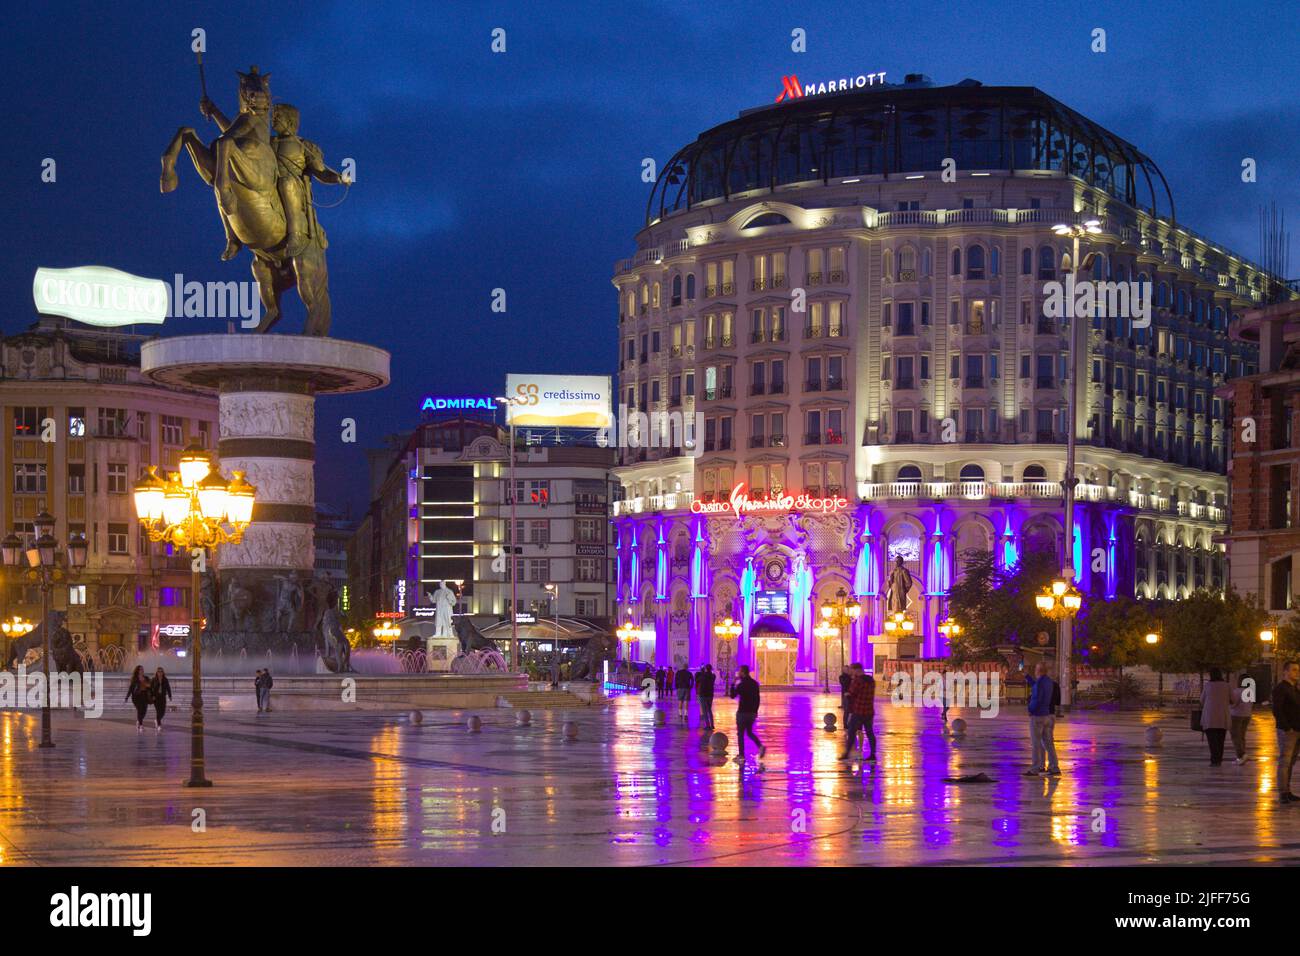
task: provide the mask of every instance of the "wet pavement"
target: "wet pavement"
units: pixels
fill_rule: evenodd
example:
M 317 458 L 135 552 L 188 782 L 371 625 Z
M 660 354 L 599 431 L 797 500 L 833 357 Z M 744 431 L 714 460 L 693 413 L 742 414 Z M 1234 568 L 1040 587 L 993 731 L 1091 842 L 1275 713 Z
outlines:
M 1300 861 L 1300 805 L 1280 807 L 1273 792 L 1276 750 L 1271 718 L 1262 712 L 1251 722 L 1248 763 L 1210 768 L 1203 738 L 1187 729 L 1186 709 L 1119 714 L 1086 712 L 1058 723 L 1056 736 L 1063 772 L 1058 778 L 1023 777 L 1028 761 L 1027 720 L 1018 706 L 990 720 L 954 710 L 969 721 L 964 739 L 945 736 L 937 711 L 877 705 L 878 762 L 837 761 L 844 735 L 824 732 L 821 715 L 838 707 L 838 695 L 767 691 L 757 730 L 769 750 L 760 764 L 752 749 L 744 769 L 735 765 L 734 703 L 717 701 L 717 728 L 732 737 L 726 759 L 704 750 L 694 703 L 688 726 L 676 722 L 676 703 L 657 705 L 668 714 L 667 727 L 655 727 L 655 708 L 632 696 L 569 712 L 535 710 L 531 726 L 517 727 L 509 709 L 481 711 L 483 733 L 466 733 L 466 712 L 428 711 L 418 726 L 406 714 L 344 713 L 213 714 L 207 721 L 208 790 L 183 789 L 189 758 L 188 713 L 172 712 L 162 734 L 136 732 L 133 718 L 119 713 L 91 721 L 55 714 L 55 750 L 39 750 L 39 716 L 0 711 L 0 861 L 5 865 L 654 865 L 1219 864 Z M 1162 745 L 1148 749 L 1143 732 L 1153 722 L 1165 731 Z M 952 784 L 945 777 L 983 772 L 993 782 Z M 577 740 L 564 739 L 565 720 L 578 723 Z

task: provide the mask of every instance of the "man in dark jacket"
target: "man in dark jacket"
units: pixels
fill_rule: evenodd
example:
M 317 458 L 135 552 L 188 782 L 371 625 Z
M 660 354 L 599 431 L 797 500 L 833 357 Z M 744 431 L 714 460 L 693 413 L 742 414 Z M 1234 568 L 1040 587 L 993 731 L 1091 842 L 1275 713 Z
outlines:
M 760 705 L 760 685 L 751 677 L 748 665 L 740 665 L 738 677 L 729 690 L 729 697 L 737 699 L 737 731 L 739 750 L 738 763 L 743 763 L 745 755 L 745 739 L 747 735 L 758 746 L 760 760 L 765 756 L 766 748 L 755 734 L 753 729 Z
M 1054 743 L 1054 723 L 1053 696 L 1055 692 L 1055 682 L 1047 673 L 1047 665 L 1041 661 L 1035 668 L 1035 677 L 1027 678 L 1030 691 L 1029 706 L 1030 732 L 1032 748 L 1032 767 L 1025 772 L 1025 776 L 1037 776 L 1043 773 L 1054 776 L 1060 774 L 1057 755 Z
M 1276 725 L 1279 756 L 1276 776 L 1280 803 L 1294 803 L 1300 801 L 1291 791 L 1292 772 L 1300 746 L 1300 691 L 1297 687 L 1297 682 L 1300 678 L 1300 663 L 1288 660 L 1282 667 L 1282 679 L 1272 691 L 1272 707 Z
M 676 673 L 674 683 L 677 692 L 679 720 L 687 723 L 689 715 L 689 704 L 691 689 L 695 682 L 694 676 L 684 663 Z
M 705 664 L 701 671 L 696 675 L 695 680 L 701 718 L 701 724 L 704 729 L 713 729 L 715 724 L 712 709 L 715 685 L 717 676 L 713 671 L 711 664 Z

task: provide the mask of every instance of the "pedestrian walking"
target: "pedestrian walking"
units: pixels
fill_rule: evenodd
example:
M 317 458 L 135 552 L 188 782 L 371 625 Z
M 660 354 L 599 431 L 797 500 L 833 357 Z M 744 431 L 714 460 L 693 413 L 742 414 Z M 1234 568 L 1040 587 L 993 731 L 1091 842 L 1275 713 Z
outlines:
M 688 722 L 689 716 L 689 705 L 692 688 L 695 682 L 694 676 L 685 664 L 675 673 L 674 684 L 677 692 L 678 708 L 678 714 L 681 722 Z
M 167 710 L 167 703 L 172 697 L 170 685 L 163 668 L 159 666 L 156 671 L 152 683 L 153 702 L 155 710 L 155 718 L 156 732 L 160 733 L 164 716 Z
M 674 670 L 670 667 L 666 667 L 664 671 L 664 693 L 670 697 L 674 689 Z
M 1278 747 L 1277 786 L 1281 803 L 1294 803 L 1300 800 L 1291 790 L 1292 771 L 1300 748 L 1300 691 L 1297 687 L 1297 682 L 1300 678 L 1300 664 L 1293 660 L 1285 662 L 1282 668 L 1282 679 L 1273 689 L 1271 699 L 1276 728 Z
M 273 679 L 269 668 L 263 670 L 262 675 L 262 694 L 261 698 L 263 709 L 267 712 L 271 712 L 270 693 L 273 686 Z
M 129 700 L 134 704 L 137 714 L 137 733 L 142 735 L 145 716 L 152 700 L 150 680 L 144 672 L 143 665 L 137 665 L 132 674 L 125 699 Z
M 736 762 L 743 764 L 745 756 L 745 737 L 749 737 L 758 747 L 758 754 L 760 761 L 765 755 L 766 749 L 753 730 L 760 706 L 760 684 L 751 677 L 748 665 L 740 665 L 738 679 L 729 687 L 729 697 L 737 699 L 737 713 L 736 717 L 739 752 Z
M 1231 688 L 1230 713 L 1230 733 L 1236 755 L 1235 764 L 1240 765 L 1246 762 L 1246 747 L 1247 733 L 1253 712 L 1253 701 L 1244 699 L 1251 679 L 1244 672 L 1239 679 L 1238 685 Z
M 870 752 L 866 760 L 873 763 L 876 759 L 876 740 L 873 727 L 874 717 L 874 701 L 875 685 L 873 676 L 866 675 L 862 664 L 854 663 L 851 668 L 851 677 L 847 698 L 847 737 L 845 749 L 838 759 L 847 761 L 855 747 L 861 751 L 858 741 L 859 734 L 863 732 L 870 744 Z
M 841 697 L 841 718 L 846 734 L 848 729 L 848 718 L 849 714 L 848 703 L 849 690 L 852 680 L 851 668 L 847 665 L 842 668 L 839 678 Z
M 950 699 L 948 694 L 947 667 L 940 668 L 939 692 L 941 711 L 941 721 L 946 729 L 948 722 L 948 712 L 950 705 Z
M 256 702 L 258 712 L 263 712 L 263 670 L 259 668 L 256 672 L 254 684 Z
M 1208 741 L 1211 766 L 1219 766 L 1222 762 L 1226 734 L 1230 723 L 1230 699 L 1229 688 L 1221 671 L 1217 668 L 1211 668 L 1209 682 L 1204 685 L 1201 696 L 1201 727 Z
M 1055 776 L 1060 774 L 1058 759 L 1054 743 L 1054 716 L 1053 701 L 1057 683 L 1047 674 L 1047 665 L 1041 661 L 1035 667 L 1035 676 L 1027 679 L 1030 693 L 1028 705 L 1032 751 L 1032 767 L 1025 772 L 1024 776 L 1037 776 L 1044 774 Z
M 696 687 L 702 727 L 710 730 L 714 728 L 714 719 L 712 709 L 715 685 L 717 676 L 713 671 L 711 664 L 706 663 L 696 677 Z
M 666 678 L 665 668 L 659 667 L 655 673 L 655 682 L 656 692 L 659 697 L 663 696 L 665 688 L 665 676 Z

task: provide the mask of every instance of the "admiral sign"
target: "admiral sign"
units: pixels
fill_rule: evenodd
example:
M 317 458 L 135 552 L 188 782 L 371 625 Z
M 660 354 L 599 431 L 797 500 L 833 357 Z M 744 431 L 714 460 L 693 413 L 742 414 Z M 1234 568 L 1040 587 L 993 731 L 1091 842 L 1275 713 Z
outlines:
M 781 494 L 761 499 L 750 499 L 745 483 L 741 482 L 734 486 L 727 501 L 706 501 L 696 498 L 690 506 L 694 514 L 733 514 L 738 518 L 753 514 L 758 515 L 795 511 L 822 514 L 834 513 L 848 507 L 849 503 L 846 498 L 839 496 L 816 497 L 805 494 Z

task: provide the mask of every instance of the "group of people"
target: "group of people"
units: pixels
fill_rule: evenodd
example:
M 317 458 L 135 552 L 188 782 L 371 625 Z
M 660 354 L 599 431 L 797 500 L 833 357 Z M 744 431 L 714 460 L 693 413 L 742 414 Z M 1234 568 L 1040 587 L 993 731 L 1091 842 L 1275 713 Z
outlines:
M 646 674 L 654 678 L 657 695 L 661 696 L 676 693 L 678 719 L 684 723 L 688 721 L 690 700 L 693 691 L 697 697 L 702 729 L 715 730 L 713 703 L 719 676 L 707 662 L 695 673 L 684 665 L 675 670 L 663 667 Z M 735 680 L 727 683 L 729 697 L 737 700 L 737 731 L 739 751 L 737 763 L 744 763 L 747 738 L 757 747 L 760 760 L 767 751 L 754 730 L 761 701 L 760 684 L 752 677 L 749 666 L 743 664 L 739 669 Z
M 169 682 L 162 667 L 158 667 L 152 679 L 146 674 L 143 665 L 137 665 L 132 674 L 125 699 L 131 701 L 135 705 L 137 716 L 137 733 L 142 734 L 144 721 L 151 703 L 155 711 L 155 725 L 156 733 L 160 733 L 168 702 L 173 697 Z

